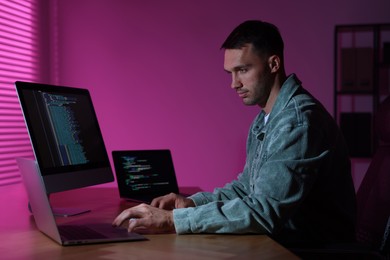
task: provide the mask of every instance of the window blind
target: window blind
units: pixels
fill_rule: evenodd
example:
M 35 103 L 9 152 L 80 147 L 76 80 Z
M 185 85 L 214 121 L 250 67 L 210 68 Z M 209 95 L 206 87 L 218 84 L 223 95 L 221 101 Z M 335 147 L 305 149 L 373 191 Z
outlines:
M 38 81 L 40 77 L 39 73 L 40 69 L 38 57 L 39 49 L 39 38 L 38 8 L 36 0 L 2 0 L 0 3 L 0 185 L 10 184 L 20 182 L 21 179 L 15 158 L 18 157 L 33 158 L 33 153 L 15 89 L 14 82 L 18 80 L 21 81 Z

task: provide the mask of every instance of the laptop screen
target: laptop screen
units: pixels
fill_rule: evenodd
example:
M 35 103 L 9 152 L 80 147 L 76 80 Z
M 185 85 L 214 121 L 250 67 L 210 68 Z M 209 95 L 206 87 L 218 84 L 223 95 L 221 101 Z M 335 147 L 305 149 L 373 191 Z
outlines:
M 135 150 L 131 151 L 112 151 L 115 169 L 120 195 L 123 198 L 145 201 L 149 201 L 155 197 L 165 195 L 171 192 L 178 193 L 178 187 L 176 178 L 171 154 L 169 150 Z

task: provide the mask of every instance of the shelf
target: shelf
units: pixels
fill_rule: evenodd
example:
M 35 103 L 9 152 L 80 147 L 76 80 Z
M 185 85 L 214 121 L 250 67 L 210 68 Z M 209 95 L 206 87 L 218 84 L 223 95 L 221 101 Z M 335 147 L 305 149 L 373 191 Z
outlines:
M 336 94 L 339 95 L 369 95 L 369 96 L 373 95 L 373 91 L 367 91 L 351 90 L 346 90 L 342 91 L 336 91 Z
M 337 25 L 334 32 L 335 36 L 334 41 L 334 116 L 336 121 L 339 125 L 346 139 L 351 158 L 368 158 L 375 150 L 377 143 L 373 129 L 373 117 L 378 107 L 382 97 L 390 94 L 390 24 L 358 24 L 354 25 L 348 24 L 346 25 Z

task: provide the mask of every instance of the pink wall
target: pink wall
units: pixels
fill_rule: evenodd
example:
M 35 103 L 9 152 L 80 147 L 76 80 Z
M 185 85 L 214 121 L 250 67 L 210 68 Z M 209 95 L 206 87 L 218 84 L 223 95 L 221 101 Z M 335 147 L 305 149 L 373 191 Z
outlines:
M 235 93 L 229 88 L 230 78 L 223 70 L 222 64 L 223 52 L 218 49 L 227 35 L 237 24 L 248 19 L 261 19 L 275 23 L 280 29 L 286 43 L 286 65 L 288 73 L 296 72 L 305 85 L 332 113 L 333 97 L 333 28 L 337 24 L 390 22 L 390 0 L 346 0 L 334 2 L 330 1 L 284 1 L 176 0 L 165 1 L 153 0 L 58 0 L 56 18 L 50 23 L 57 31 L 58 40 L 57 59 L 58 72 L 53 78 L 53 83 L 90 88 L 108 150 L 121 149 L 147 149 L 168 148 L 172 150 L 179 183 L 183 186 L 198 186 L 205 190 L 211 190 L 235 178 L 244 165 L 246 136 L 249 125 L 260 109 L 256 107 L 245 107 Z

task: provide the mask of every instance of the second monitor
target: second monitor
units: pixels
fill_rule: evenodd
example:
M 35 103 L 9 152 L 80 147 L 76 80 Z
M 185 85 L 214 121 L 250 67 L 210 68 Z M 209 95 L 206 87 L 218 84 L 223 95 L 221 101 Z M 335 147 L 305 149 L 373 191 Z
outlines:
M 48 194 L 51 193 L 75 189 L 115 181 L 111 168 L 108 156 L 90 94 L 86 89 L 17 81 L 15 85 L 31 141 L 35 157 Z

